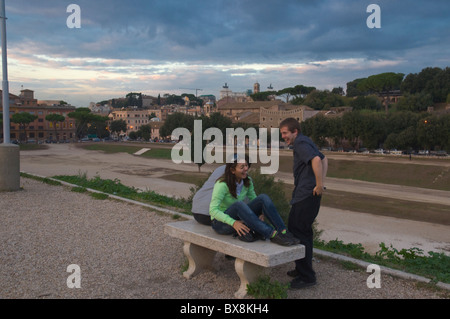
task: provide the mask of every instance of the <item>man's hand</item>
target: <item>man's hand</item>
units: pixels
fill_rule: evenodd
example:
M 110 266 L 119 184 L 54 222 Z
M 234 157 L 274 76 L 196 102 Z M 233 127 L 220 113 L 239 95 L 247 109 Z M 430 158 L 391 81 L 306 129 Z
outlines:
M 323 192 L 324 189 L 326 189 L 322 186 L 324 185 L 319 184 L 321 185 L 316 185 L 316 186 L 313 190 L 313 195 L 316 196 L 321 196 Z

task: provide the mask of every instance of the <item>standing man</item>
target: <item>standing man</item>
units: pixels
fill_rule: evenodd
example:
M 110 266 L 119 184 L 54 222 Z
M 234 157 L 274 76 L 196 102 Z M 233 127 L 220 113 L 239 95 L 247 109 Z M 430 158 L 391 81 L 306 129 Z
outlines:
M 321 198 L 324 187 L 323 180 L 326 175 L 328 164 L 327 158 L 320 152 L 310 138 L 305 136 L 301 132 L 300 123 L 293 118 L 287 118 L 280 123 L 280 130 L 282 138 L 289 144 L 293 146 L 294 157 L 293 172 L 295 186 L 290 204 L 292 205 L 288 222 L 288 230 L 298 238 L 305 247 L 305 257 L 295 261 L 295 269 L 288 272 L 289 276 L 295 277 L 291 282 L 291 288 L 296 289 L 307 287 L 316 284 L 316 276 L 312 266 L 313 248 L 313 232 L 312 225 L 319 212 Z

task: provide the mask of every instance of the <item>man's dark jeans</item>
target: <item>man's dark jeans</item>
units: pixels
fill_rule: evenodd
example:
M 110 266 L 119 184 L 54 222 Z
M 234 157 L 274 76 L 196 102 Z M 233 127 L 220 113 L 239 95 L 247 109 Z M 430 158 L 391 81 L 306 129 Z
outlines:
M 296 269 L 301 280 L 307 283 L 316 282 L 316 277 L 312 266 L 313 248 L 313 232 L 312 225 L 318 214 L 320 208 L 321 196 L 315 196 L 311 195 L 311 196 L 303 200 L 292 205 L 289 216 L 288 225 L 288 230 L 301 241 L 301 244 L 305 246 L 305 257 L 295 261 Z

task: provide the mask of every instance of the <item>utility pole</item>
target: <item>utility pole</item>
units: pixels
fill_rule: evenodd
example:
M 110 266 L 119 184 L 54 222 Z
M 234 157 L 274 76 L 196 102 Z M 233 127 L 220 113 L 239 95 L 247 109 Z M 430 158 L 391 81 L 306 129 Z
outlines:
M 0 191 L 16 191 L 20 189 L 20 153 L 19 146 L 10 143 L 10 123 L 9 100 L 9 90 L 7 68 L 7 57 L 6 34 L 6 19 L 5 0 L 0 0 L 1 37 L 2 59 L 2 68 L 3 78 L 2 87 L 3 117 L 3 144 L 0 145 L 0 161 L 2 164 L 0 167 Z
M 1 0 L 0 5 L 1 32 L 1 37 L 2 59 L 2 72 L 3 76 L 2 87 L 3 116 L 3 126 L 4 144 L 10 144 L 10 127 L 9 104 L 9 89 L 7 67 L 7 57 L 6 34 L 6 21 L 5 4 L 5 0 Z

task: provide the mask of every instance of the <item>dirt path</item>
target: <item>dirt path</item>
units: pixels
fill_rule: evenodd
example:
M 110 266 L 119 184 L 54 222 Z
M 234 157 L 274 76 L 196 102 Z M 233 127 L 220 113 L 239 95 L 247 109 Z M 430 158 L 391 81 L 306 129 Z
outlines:
M 171 161 L 145 158 L 124 153 L 106 154 L 99 151 L 89 151 L 72 144 L 51 144 L 48 149 L 32 151 L 22 151 L 20 156 L 21 160 L 21 171 L 48 177 L 59 175 L 73 175 L 86 173 L 89 178 L 97 175 L 105 179 L 119 179 L 123 184 L 145 190 L 153 190 L 160 193 L 178 197 L 186 197 L 190 195 L 189 184 L 165 180 L 163 176 L 169 174 L 188 171 L 197 172 L 197 166 L 185 164 L 175 164 Z M 404 248 L 418 247 L 426 252 L 433 250 L 450 254 L 450 227 L 387 217 L 378 216 L 322 207 L 318 218 L 319 228 L 323 230 L 322 239 L 327 240 L 338 239 L 345 242 L 360 243 L 370 252 L 378 250 L 379 243 L 383 242 L 399 249 Z M 330 178 L 327 182 L 327 188 L 414 201 L 439 203 L 450 206 L 450 197 L 447 192 L 400 186 Z M 288 183 L 293 183 L 290 174 L 278 173 L 278 177 Z M 201 167 L 204 172 L 214 170 L 214 165 L 205 165 Z

